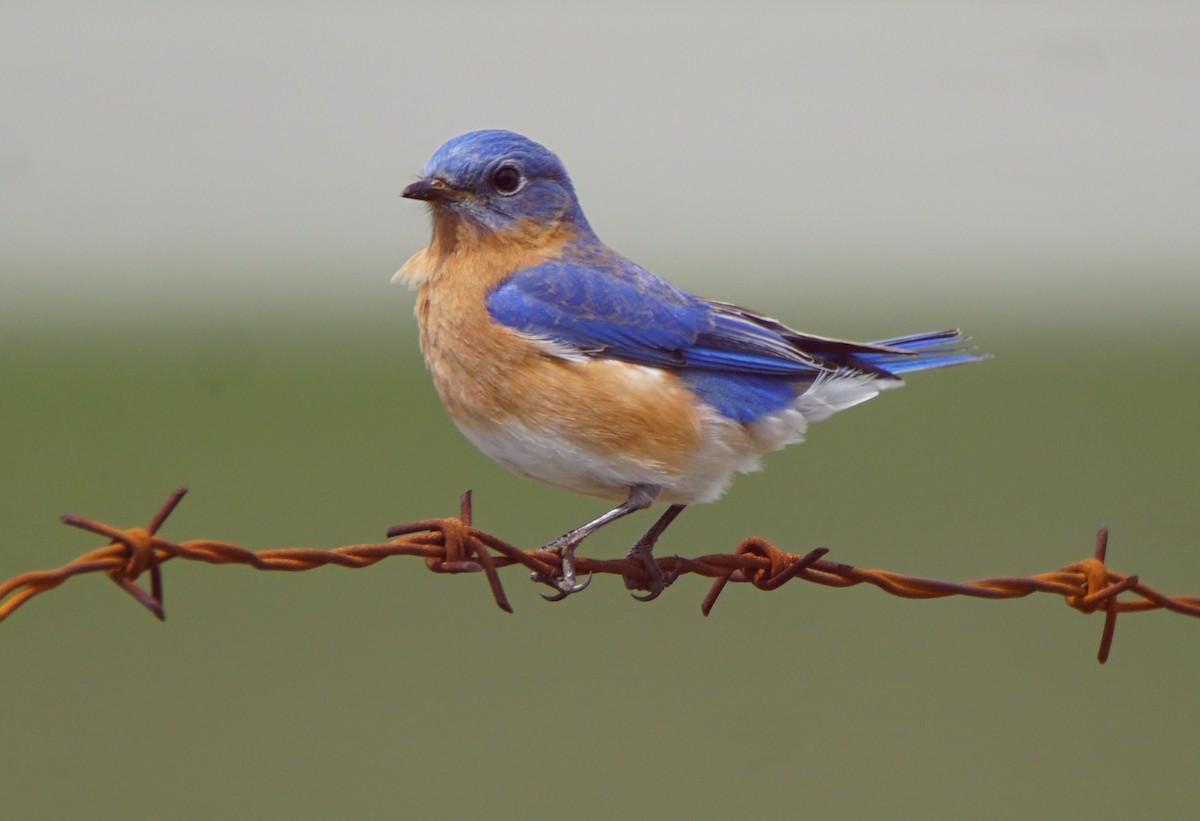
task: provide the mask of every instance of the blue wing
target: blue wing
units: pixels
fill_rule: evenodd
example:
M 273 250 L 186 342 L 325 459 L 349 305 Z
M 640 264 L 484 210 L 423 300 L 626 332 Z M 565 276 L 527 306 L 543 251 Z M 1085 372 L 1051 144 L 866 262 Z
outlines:
M 750 320 L 748 312 L 736 313 L 725 310 L 726 306 L 690 295 L 623 258 L 615 256 L 578 262 L 568 259 L 552 260 L 520 271 L 489 293 L 487 308 L 493 319 L 509 327 L 545 338 L 588 355 L 605 356 L 658 367 L 728 371 L 795 378 L 814 377 L 827 367 L 772 329 Z
M 559 258 L 519 271 L 488 294 L 487 308 L 493 319 L 509 327 L 554 342 L 586 356 L 609 357 L 635 363 L 677 370 L 699 396 L 727 417 L 746 423 L 787 406 L 823 373 L 844 371 L 873 373 L 883 377 L 924 368 L 947 366 L 981 357 L 946 345 L 963 341 L 957 331 L 944 331 L 864 344 L 802 334 L 777 321 L 727 303 L 704 300 L 683 291 L 607 249 L 575 257 Z
M 649 365 L 668 367 L 683 365 L 683 352 L 710 322 L 706 314 L 689 295 L 642 270 L 616 267 L 609 270 L 557 260 L 520 270 L 488 295 L 487 308 L 494 320 L 514 329 L 542 337 L 589 355 L 603 355 Z

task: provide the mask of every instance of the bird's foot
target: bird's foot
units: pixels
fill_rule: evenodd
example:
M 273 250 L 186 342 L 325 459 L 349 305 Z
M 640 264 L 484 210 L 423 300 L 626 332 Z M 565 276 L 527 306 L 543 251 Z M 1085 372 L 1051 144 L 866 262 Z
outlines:
M 532 573 L 531 578 L 535 581 L 546 584 L 556 591 L 551 594 L 540 594 L 548 601 L 561 601 L 571 594 L 580 592 L 588 587 L 591 581 L 591 574 L 581 581 L 576 581 L 574 549 L 577 545 L 560 537 L 542 548 L 544 550 L 558 553 L 561 559 L 561 575 Z
M 676 557 L 675 567 L 670 574 L 665 574 L 649 549 L 639 549 L 641 544 L 633 546 L 626 558 L 635 558 L 641 561 L 646 572 L 647 582 L 627 576 L 623 578 L 627 590 L 644 590 L 648 592 L 644 595 L 632 594 L 633 599 L 643 602 L 648 602 L 657 598 L 663 591 L 677 580 L 682 570 L 682 562 Z
M 561 601 L 571 594 L 580 592 L 589 586 L 592 578 L 590 573 L 583 581 L 577 583 L 573 573 L 568 575 L 564 572 L 563 577 L 544 577 L 534 574 L 533 578 L 554 588 L 557 592 L 550 594 L 544 593 L 540 594 L 545 600 L 553 602 Z

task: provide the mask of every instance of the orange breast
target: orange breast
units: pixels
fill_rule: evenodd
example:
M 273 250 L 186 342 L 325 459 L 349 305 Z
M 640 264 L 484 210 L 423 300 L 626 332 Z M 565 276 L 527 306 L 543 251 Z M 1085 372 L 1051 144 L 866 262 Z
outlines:
M 703 432 L 701 414 L 694 396 L 673 373 L 612 360 L 562 358 L 537 339 L 498 324 L 487 314 L 485 302 L 488 292 L 514 272 L 556 255 L 574 235 L 568 226 L 528 227 L 518 238 L 486 236 L 460 221 L 436 224 L 434 241 L 401 269 L 403 277 L 420 282 L 417 306 L 422 349 L 443 403 L 456 422 L 477 431 L 515 420 L 534 430 L 545 430 L 598 454 L 620 454 L 637 461 L 682 467 L 700 445 Z

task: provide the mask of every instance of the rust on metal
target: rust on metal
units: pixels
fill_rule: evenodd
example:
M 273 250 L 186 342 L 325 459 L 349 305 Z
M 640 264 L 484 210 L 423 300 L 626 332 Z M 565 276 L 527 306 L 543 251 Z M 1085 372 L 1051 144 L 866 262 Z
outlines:
M 421 556 L 429 570 L 439 573 L 483 572 L 497 606 L 512 613 L 497 570 L 520 564 L 536 578 L 552 578 L 559 566 L 559 555 L 545 550 L 522 550 L 472 525 L 470 491 L 461 495 L 459 517 L 425 519 L 393 526 L 387 532 L 389 542 L 348 545 L 331 549 L 283 548 L 253 551 L 231 543 L 207 539 L 172 543 L 157 533 L 187 491 L 180 489 L 173 493 L 145 527 L 120 528 L 82 516 L 63 516 L 63 523 L 109 539 L 109 543 L 56 569 L 19 574 L 0 585 L 0 622 L 34 596 L 54 588 L 76 575 L 102 572 L 159 619 L 164 619 L 162 564 L 176 558 L 219 564 L 239 564 L 262 570 L 301 571 L 329 565 L 351 568 L 367 567 L 392 556 Z M 692 559 L 669 555 L 655 560 L 667 578 L 690 573 L 714 579 L 700 609 L 707 616 L 729 582 L 746 583 L 768 592 L 796 579 L 839 589 L 866 583 L 894 596 L 917 600 L 961 596 L 989 599 L 1014 599 L 1041 592 L 1061 596 L 1070 607 L 1087 615 L 1102 609 L 1105 618 L 1098 658 L 1104 664 L 1110 652 L 1118 614 L 1160 609 L 1200 618 L 1200 597 L 1168 596 L 1142 583 L 1136 575 L 1121 575 L 1105 566 L 1109 531 L 1099 529 L 1094 555 L 1052 571 L 1027 577 L 1001 577 L 958 582 L 916 577 L 880 569 L 864 569 L 825 559 L 828 548 L 818 548 L 801 555 L 786 552 L 759 537 L 746 538 L 732 553 L 703 555 Z M 576 569 L 579 574 L 613 574 L 623 576 L 629 588 L 645 590 L 652 580 L 640 559 L 604 560 L 577 556 Z M 149 589 L 137 583 L 144 574 L 149 576 Z

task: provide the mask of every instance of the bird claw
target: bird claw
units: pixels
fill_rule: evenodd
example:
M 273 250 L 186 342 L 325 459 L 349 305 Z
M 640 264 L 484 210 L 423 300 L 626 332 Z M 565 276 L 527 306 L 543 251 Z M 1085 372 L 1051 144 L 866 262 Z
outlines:
M 666 584 L 661 587 L 657 587 L 653 589 L 645 595 L 640 595 L 636 593 L 631 593 L 631 597 L 637 601 L 645 603 L 652 601 L 658 597 L 666 588 Z
M 673 584 L 680 576 L 682 569 L 682 562 L 677 555 L 674 570 L 669 574 L 664 574 L 658 563 L 648 554 L 639 554 L 635 557 L 641 558 L 650 579 L 647 587 L 642 587 L 641 583 L 629 577 L 624 578 L 627 589 L 633 590 L 644 589 L 648 591 L 645 595 L 631 593 L 632 598 L 640 602 L 648 602 L 658 598 L 665 589 Z
M 532 573 L 531 578 L 535 581 L 546 584 L 557 591 L 551 594 L 541 594 L 544 599 L 553 602 L 561 601 L 571 594 L 580 592 L 590 585 L 592 577 L 591 573 L 581 582 L 576 581 L 573 550 L 552 543 L 545 548 L 559 553 L 561 557 L 561 577 L 550 574 Z
M 573 578 L 569 580 L 565 578 L 538 578 L 535 574 L 534 578 L 554 588 L 557 592 L 551 594 L 541 593 L 540 595 L 546 600 L 552 602 L 561 601 L 571 594 L 580 592 L 590 585 L 592 577 L 591 573 L 581 582 L 575 583 Z

